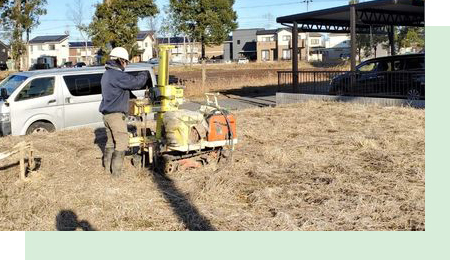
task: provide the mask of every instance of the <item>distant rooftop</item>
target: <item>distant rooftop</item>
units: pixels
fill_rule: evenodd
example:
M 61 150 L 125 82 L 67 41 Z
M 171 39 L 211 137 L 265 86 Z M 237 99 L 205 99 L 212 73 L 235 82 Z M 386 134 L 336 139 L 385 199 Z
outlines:
M 29 43 L 43 43 L 54 42 L 58 42 L 58 43 L 64 40 L 70 36 L 68 35 L 50 35 L 48 36 L 38 36 L 29 41 L 31 42 Z
M 269 35 L 276 34 L 278 31 L 278 29 L 273 29 L 269 30 L 261 30 L 257 31 L 257 33 L 255 34 L 260 35 Z
M 145 39 L 148 35 L 151 35 L 155 32 L 151 31 L 140 31 L 137 36 L 137 38 L 136 36 L 137 40 L 141 40 L 140 41 Z
M 86 43 L 84 42 L 69 42 L 69 48 L 85 47 Z M 90 41 L 88 41 L 87 44 L 88 47 L 92 47 L 94 46 L 92 42 Z
M 170 37 L 170 44 L 180 44 L 184 42 L 188 43 L 188 40 L 186 36 L 185 40 L 182 38 L 184 37 Z M 157 42 L 160 44 L 168 44 L 169 42 L 168 38 L 166 37 L 162 38 L 157 38 Z

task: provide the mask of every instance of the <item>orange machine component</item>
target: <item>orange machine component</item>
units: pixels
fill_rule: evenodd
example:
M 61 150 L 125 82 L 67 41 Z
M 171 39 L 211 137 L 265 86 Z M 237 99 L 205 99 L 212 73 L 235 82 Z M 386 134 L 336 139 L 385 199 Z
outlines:
M 209 117 L 208 121 L 209 125 L 209 129 L 207 139 L 209 141 L 221 141 L 226 140 L 231 138 L 229 135 L 229 128 L 225 116 L 220 114 L 221 115 L 214 115 L 210 117 Z M 232 136 L 233 139 L 237 138 L 236 131 L 236 121 L 234 115 L 230 114 L 226 115 L 233 135 Z

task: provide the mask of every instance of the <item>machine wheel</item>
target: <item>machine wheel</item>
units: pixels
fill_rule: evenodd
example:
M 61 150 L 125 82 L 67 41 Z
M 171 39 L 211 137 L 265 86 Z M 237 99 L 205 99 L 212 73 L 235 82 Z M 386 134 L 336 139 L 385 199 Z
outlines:
M 131 158 L 131 162 L 133 166 L 139 169 L 141 168 L 142 164 L 142 156 L 138 154 L 133 154 Z
M 164 166 L 163 172 L 165 175 L 169 175 L 176 171 L 177 169 L 177 163 L 173 161 L 164 161 L 164 163 L 163 168 Z
M 175 160 L 174 160 L 173 156 L 168 155 L 164 155 L 160 157 L 159 157 L 157 161 L 158 162 L 155 168 L 157 172 L 158 172 L 163 175 L 169 175 L 176 171 L 178 168 L 178 162 Z
M 27 129 L 26 133 L 27 135 L 34 134 L 44 134 L 55 131 L 55 127 L 50 123 L 39 121 L 34 123 Z

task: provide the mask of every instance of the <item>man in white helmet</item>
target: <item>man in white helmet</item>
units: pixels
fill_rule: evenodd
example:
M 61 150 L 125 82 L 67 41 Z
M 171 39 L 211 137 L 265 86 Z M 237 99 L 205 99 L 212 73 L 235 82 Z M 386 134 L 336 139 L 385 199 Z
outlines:
M 135 76 L 129 74 L 123 71 L 129 62 L 129 56 L 127 50 L 121 47 L 115 47 L 110 54 L 110 60 L 105 64 L 106 70 L 101 79 L 102 95 L 102 101 L 98 110 L 103 114 L 104 123 L 106 127 L 107 141 L 103 158 L 103 162 L 106 172 L 116 177 L 120 176 L 122 169 L 125 154 L 128 149 L 128 134 L 126 120 L 127 113 L 128 115 L 130 91 L 140 89 L 145 85 L 148 79 L 148 73 L 142 72 Z

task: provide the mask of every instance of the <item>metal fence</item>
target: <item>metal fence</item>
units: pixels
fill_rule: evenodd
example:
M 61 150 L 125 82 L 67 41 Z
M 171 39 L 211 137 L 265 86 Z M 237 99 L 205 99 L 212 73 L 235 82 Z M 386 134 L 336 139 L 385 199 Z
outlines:
M 296 72 L 288 71 L 278 71 L 278 92 L 289 92 L 307 94 L 318 94 L 371 97 L 378 97 L 399 98 L 415 100 L 420 100 L 425 99 L 425 71 L 395 71 L 373 72 L 330 71 L 300 71 Z M 293 86 L 295 81 L 297 81 L 297 87 Z

